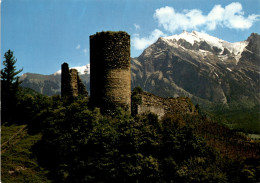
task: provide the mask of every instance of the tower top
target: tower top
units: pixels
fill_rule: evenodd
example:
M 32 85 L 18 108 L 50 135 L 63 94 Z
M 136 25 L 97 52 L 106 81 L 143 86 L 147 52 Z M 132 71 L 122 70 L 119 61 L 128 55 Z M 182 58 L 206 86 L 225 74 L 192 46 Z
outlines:
M 90 40 L 91 39 L 95 37 L 101 37 L 105 36 L 103 37 L 110 36 L 121 36 L 119 37 L 123 36 L 127 36 L 131 37 L 130 36 L 127 32 L 121 31 L 103 31 L 101 32 L 96 32 L 96 34 L 90 36 Z

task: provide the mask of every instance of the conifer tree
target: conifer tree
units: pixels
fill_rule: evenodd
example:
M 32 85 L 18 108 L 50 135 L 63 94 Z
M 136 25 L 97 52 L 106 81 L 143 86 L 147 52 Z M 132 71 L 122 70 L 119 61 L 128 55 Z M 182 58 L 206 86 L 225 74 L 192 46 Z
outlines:
M 15 116 L 14 113 L 16 109 L 17 99 L 18 90 L 21 83 L 18 76 L 17 75 L 22 72 L 23 68 L 17 71 L 15 65 L 17 61 L 13 54 L 13 51 L 9 50 L 4 54 L 5 61 L 4 59 L 3 64 L 4 68 L 1 71 L 1 97 L 2 105 L 1 103 L 2 109 L 2 122 L 10 121 L 13 119 L 12 116 Z

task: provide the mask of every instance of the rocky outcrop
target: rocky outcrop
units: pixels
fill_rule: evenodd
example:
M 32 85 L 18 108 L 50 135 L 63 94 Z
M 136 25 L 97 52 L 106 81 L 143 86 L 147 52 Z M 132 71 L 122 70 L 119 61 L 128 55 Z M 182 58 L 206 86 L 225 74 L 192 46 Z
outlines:
M 192 98 L 192 101 L 201 105 L 216 104 L 227 105 L 235 103 L 252 106 L 256 105 L 260 103 L 260 70 L 260 59 L 259 52 L 260 36 L 254 33 L 245 41 L 234 43 L 230 43 L 211 36 L 196 32 L 188 33 L 187 32 L 180 35 L 164 38 L 159 38 L 155 43 L 150 46 L 138 57 L 132 59 L 132 87 L 140 86 L 144 90 L 162 97 L 173 97 L 184 96 Z M 194 39 L 194 41 L 189 40 Z

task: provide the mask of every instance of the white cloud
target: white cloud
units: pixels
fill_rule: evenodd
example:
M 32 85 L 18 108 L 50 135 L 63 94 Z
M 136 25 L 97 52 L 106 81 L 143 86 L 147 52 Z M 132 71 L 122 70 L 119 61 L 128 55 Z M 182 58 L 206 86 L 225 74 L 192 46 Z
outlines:
M 149 35 L 151 36 L 146 37 L 142 37 L 142 38 L 138 35 L 140 34 L 134 34 L 133 37 L 132 42 L 135 49 L 140 50 L 144 49 L 148 46 L 155 42 L 158 38 L 162 36 L 166 36 L 163 32 L 158 29 L 156 29 Z
M 221 25 L 223 23 L 221 23 L 224 17 L 224 12 L 225 12 L 224 8 L 221 7 L 221 5 L 216 5 L 211 11 L 208 15 L 207 18 L 208 22 L 207 23 L 207 29 L 212 30 L 216 29 L 217 24 Z
M 184 29 L 184 30 L 193 29 L 204 28 L 208 30 L 215 30 L 219 26 L 223 26 L 227 27 L 231 29 L 248 29 L 252 26 L 254 22 L 259 20 L 260 15 L 251 14 L 247 18 L 244 14 L 243 9 L 241 3 L 235 2 L 223 7 L 220 5 L 215 5 L 211 11 L 207 15 L 203 15 L 202 11 L 198 9 L 185 10 L 181 12 L 176 12 L 174 8 L 168 6 L 157 9 L 154 14 L 154 18 L 158 21 L 159 26 L 162 26 L 166 31 L 173 32 Z
M 225 7 L 224 18 L 224 25 L 230 28 L 241 29 L 247 29 L 251 27 L 255 21 L 259 20 L 260 15 L 254 15 L 256 14 L 250 15 L 246 18 L 245 16 L 244 18 L 244 13 L 242 10 L 242 5 L 239 3 L 231 3 L 231 4 Z
M 82 50 L 85 56 L 87 56 L 88 51 L 89 50 L 85 48 L 85 49 Z
M 79 43 L 76 47 L 76 49 L 80 49 L 81 47 Z
M 140 29 L 140 25 L 136 24 L 134 24 L 136 30 Z

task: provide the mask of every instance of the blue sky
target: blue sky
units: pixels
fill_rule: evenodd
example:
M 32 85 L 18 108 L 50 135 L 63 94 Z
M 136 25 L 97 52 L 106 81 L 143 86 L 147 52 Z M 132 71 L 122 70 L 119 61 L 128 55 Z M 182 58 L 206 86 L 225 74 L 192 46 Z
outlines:
M 1 4 L 1 61 L 2 63 L 4 53 L 10 48 L 13 52 L 18 61 L 16 65 L 18 69 L 23 68 L 23 73 L 30 72 L 44 74 L 51 74 L 59 70 L 62 63 L 67 62 L 72 67 L 85 65 L 89 63 L 89 36 L 98 32 L 110 30 L 115 31 L 121 30 L 128 32 L 131 36 L 131 57 L 138 57 L 146 47 L 157 40 L 159 36 L 169 36 L 175 34 L 180 34 L 183 30 L 192 31 L 192 30 L 201 31 L 228 41 L 233 42 L 245 40 L 253 32 L 260 33 L 260 0 L 229 1 L 229 0 L 147 0 L 0 0 Z

